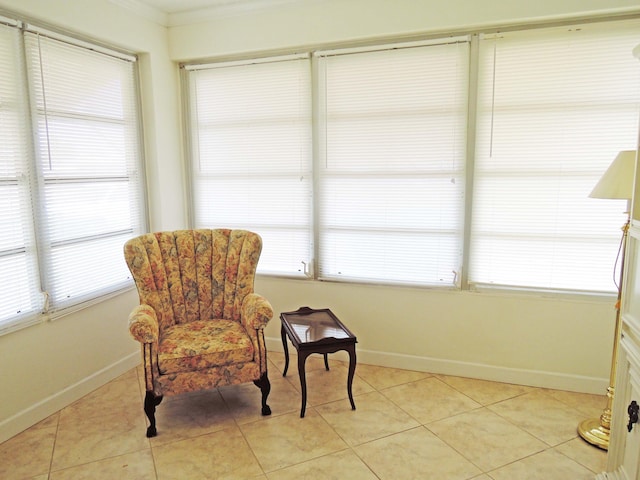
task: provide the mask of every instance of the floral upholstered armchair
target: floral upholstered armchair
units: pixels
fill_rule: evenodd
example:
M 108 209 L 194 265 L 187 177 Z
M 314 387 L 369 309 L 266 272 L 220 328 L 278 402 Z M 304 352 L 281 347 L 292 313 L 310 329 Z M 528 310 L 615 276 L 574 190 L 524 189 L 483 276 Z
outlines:
M 257 234 L 243 230 L 203 230 L 149 233 L 130 240 L 124 246 L 125 257 L 137 287 L 140 303 L 129 315 L 130 334 L 141 344 L 146 388 L 144 410 L 150 422 L 146 437 L 156 436 L 155 410 L 164 396 L 253 381 L 262 392 L 262 415 L 268 415 L 272 412 L 266 402 L 271 388 L 267 373 L 267 357 L 263 329 L 273 315 L 273 309 L 267 300 L 254 292 L 254 278 L 262 246 L 261 238 Z

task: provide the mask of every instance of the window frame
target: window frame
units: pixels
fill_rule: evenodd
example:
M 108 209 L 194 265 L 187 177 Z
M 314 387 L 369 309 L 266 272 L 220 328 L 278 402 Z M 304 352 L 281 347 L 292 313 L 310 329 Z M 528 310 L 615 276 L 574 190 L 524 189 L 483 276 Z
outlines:
M 39 304 L 22 314 L 10 315 L 0 321 L 0 336 L 44 321 L 60 318 L 123 293 L 134 286 L 123 259 L 124 269 L 118 267 L 121 272 L 97 289 L 88 289 L 75 297 L 72 292 L 78 291 L 72 286 L 71 299 L 52 302 L 47 291 L 52 280 L 49 262 L 50 250 L 53 246 L 52 240 L 47 232 L 47 205 L 43 191 L 48 183 L 40 172 L 38 147 L 41 137 L 38 133 L 38 119 L 42 112 L 38 113 L 34 93 L 33 70 L 28 67 L 27 36 L 41 36 L 65 46 L 73 52 L 88 55 L 106 63 L 110 62 L 125 73 L 125 77 L 116 81 L 124 81 L 126 86 L 119 92 L 128 91 L 129 97 L 121 97 L 129 112 L 120 123 L 115 117 L 106 123 L 112 123 L 129 146 L 129 165 L 126 169 L 126 176 L 118 179 L 127 194 L 119 211 L 127 210 L 126 229 L 119 233 L 128 237 L 142 233 L 148 229 L 148 213 L 139 73 L 139 68 L 136 55 L 71 33 L 16 18 L 0 17 L 0 22 L 15 29 L 18 40 L 18 49 L 14 54 L 22 64 L 23 77 L 20 81 L 24 94 L 20 101 L 25 104 L 26 119 L 24 126 L 28 154 L 25 160 L 29 172 L 30 211 L 24 215 L 32 227 L 33 246 L 30 258 L 36 270 L 29 282 L 40 292 Z M 105 181 L 106 177 L 97 173 L 92 174 L 89 166 L 88 178 L 94 186 L 96 181 Z M 90 236 L 94 241 L 113 237 L 113 232 L 106 231 Z M 112 256 L 121 258 L 121 245 L 117 242 L 111 248 Z M 61 213 L 69 209 L 64 205 L 76 196 L 71 196 L 63 200 Z M 109 271 L 113 270 L 111 264 L 104 266 Z M 60 225 L 60 219 L 54 219 L 55 224 Z M 65 182 L 64 177 L 53 180 Z M 78 132 L 74 126 L 70 132 Z
M 242 211 L 238 218 L 227 220 L 215 228 L 246 228 L 259 234 L 263 237 L 262 265 L 273 255 L 287 260 L 290 270 L 284 271 L 269 271 L 268 275 L 305 279 L 310 277 L 313 252 L 313 227 L 312 223 L 313 179 L 312 147 L 313 125 L 311 102 L 311 60 L 309 54 L 273 55 L 258 59 L 201 63 L 181 65 L 183 88 L 183 103 L 187 158 L 187 178 L 190 183 L 189 194 L 189 224 L 191 228 L 204 228 L 207 213 L 196 205 L 199 194 L 198 183 L 209 180 L 215 182 L 216 172 L 220 179 L 228 178 L 243 187 L 247 195 L 254 195 L 250 187 L 263 174 L 268 175 L 271 186 L 283 185 L 293 191 L 300 190 L 309 197 L 296 206 L 293 201 L 287 211 L 292 222 L 283 219 L 288 215 L 282 215 L 278 223 L 271 225 L 263 223 L 260 213 L 272 203 L 266 198 L 259 212 Z M 232 77 L 234 69 L 250 71 L 263 69 L 273 76 L 264 91 L 251 92 L 254 96 L 245 103 L 243 98 L 237 98 L 240 113 L 232 112 L 234 117 L 228 126 L 226 120 L 208 118 L 213 116 L 211 109 L 197 109 L 198 90 L 196 85 L 202 75 L 204 81 L 225 82 L 225 72 Z M 259 138 L 263 129 L 271 129 L 282 143 L 287 157 L 271 169 L 256 165 L 257 174 L 250 168 L 243 172 L 238 167 L 220 168 L 216 161 L 215 155 L 225 148 L 225 142 L 236 144 L 236 138 L 224 138 L 220 146 L 202 139 L 208 128 L 200 126 L 208 122 L 211 130 L 243 130 L 242 142 L 237 148 L 241 150 L 245 148 L 250 159 L 255 157 L 250 147 L 254 134 Z M 265 107 L 273 102 L 266 93 L 287 97 L 281 85 L 273 85 L 273 79 L 280 79 L 294 89 L 300 75 L 308 77 L 305 87 L 309 94 L 307 98 L 288 103 L 285 98 L 283 111 L 274 108 L 274 113 L 265 113 Z M 300 249 L 269 251 L 269 241 L 286 235 L 304 237 Z M 233 105 L 239 91 L 247 87 L 233 83 L 229 88 L 234 93 L 224 106 L 228 108 Z M 292 140 L 289 144 L 282 134 L 288 130 L 281 126 L 289 124 Z M 296 220 L 302 215 L 301 211 L 305 211 L 305 223 Z M 300 142 L 303 137 L 310 139 L 308 146 Z M 266 156 L 273 159 L 273 152 L 267 148 Z M 255 112 L 249 109 L 253 106 L 257 107 Z M 235 191 L 231 195 L 243 196 Z M 247 167 L 254 166 L 248 160 Z M 226 199 L 216 198 L 221 203 Z M 296 147 L 300 150 L 296 156 Z
M 604 24 L 630 20 L 639 23 L 640 15 L 630 15 L 606 16 L 594 19 L 575 19 L 516 26 L 510 26 L 505 28 L 495 27 L 456 32 L 454 36 L 471 35 L 469 76 L 467 141 L 466 148 L 465 207 L 464 228 L 462 234 L 462 269 L 457 276 L 454 289 L 461 291 L 484 291 L 488 290 L 529 295 L 549 295 L 576 298 L 596 298 L 609 297 L 615 294 L 613 283 L 610 291 L 549 288 L 509 285 L 488 285 L 471 282 L 469 278 L 471 231 L 475 174 L 475 164 L 478 106 L 478 83 L 480 36 L 505 32 L 532 31 L 555 27 L 570 28 L 574 26 L 593 23 Z M 322 281 L 337 281 L 333 278 L 326 278 L 318 274 L 318 253 L 322 247 L 318 245 L 320 237 L 318 224 L 321 216 L 318 197 L 319 185 L 318 165 L 322 157 L 322 127 L 317 126 L 320 121 L 318 111 L 322 96 L 319 92 L 318 66 L 314 65 L 313 79 L 314 127 L 313 149 L 314 153 L 314 209 L 313 213 L 314 239 L 314 258 L 311 279 Z M 394 43 L 393 37 L 365 42 L 345 43 L 319 47 L 312 47 L 302 50 L 314 56 L 320 52 L 333 51 L 340 53 L 357 52 L 387 48 Z M 412 35 L 397 40 L 403 42 L 413 41 L 417 42 L 440 41 L 451 36 L 444 34 Z M 426 288 L 447 288 L 442 286 L 422 285 L 389 281 L 373 282 L 381 285 Z M 370 283 L 363 279 L 345 279 L 348 283 L 361 284 Z M 253 56 L 245 54 L 239 61 L 251 61 Z M 265 52 L 256 58 L 268 58 L 270 53 Z M 607 165 L 603 165 L 602 171 L 606 170 Z M 228 56 L 224 61 L 231 61 Z
M 319 151 L 316 161 L 318 253 L 316 257 L 317 280 L 444 288 L 455 288 L 459 282 L 463 258 L 465 154 L 468 122 L 469 60 L 471 40 L 469 36 L 456 36 L 417 42 L 392 43 L 373 47 L 313 52 L 318 65 L 318 139 Z M 423 211 L 447 198 L 447 216 L 435 215 L 417 222 L 378 212 L 365 203 L 373 203 L 382 188 L 406 193 L 405 187 L 414 194 L 414 198 L 390 195 L 384 202 L 384 208 L 396 213 L 414 210 L 415 219 Z M 388 148 L 375 142 L 382 137 L 398 145 L 408 145 L 407 151 L 391 162 L 377 158 L 377 149 Z M 377 237 L 382 241 L 373 243 L 354 254 L 345 252 L 340 238 Z M 351 82 L 352 66 L 358 74 L 373 69 L 376 73 L 370 81 L 385 90 L 382 96 L 378 90 L 365 90 L 361 84 L 369 82 L 367 77 L 360 83 Z M 364 203 L 350 191 L 368 183 L 382 186 L 363 191 L 370 195 Z M 393 89 L 388 81 L 396 78 L 398 68 L 408 74 L 400 78 L 408 83 L 406 89 Z M 356 205 L 355 209 L 332 206 L 332 192 L 347 197 L 346 205 Z M 428 242 L 435 246 L 436 260 L 431 262 L 418 245 Z M 339 250 L 340 266 L 330 261 L 330 241 Z M 406 248 L 385 248 L 383 240 L 405 241 Z M 397 125 L 376 125 L 375 118 L 394 119 Z M 355 141 L 367 151 L 354 151 L 349 144 Z M 362 221 L 356 218 L 362 209 L 370 219 Z M 446 70 L 452 80 L 444 83 L 440 79 Z M 347 274 L 348 263 L 361 275 Z M 380 278 L 377 269 L 387 270 L 386 278 Z M 405 269 L 411 271 L 411 278 L 400 275 Z M 337 103 L 330 100 L 334 94 L 340 99 Z M 352 223 L 343 222 L 348 214 Z M 428 83 L 432 90 L 420 88 Z M 377 263 L 368 260 L 376 256 Z M 383 66 L 392 70 L 384 73 Z M 342 134 L 349 142 L 339 139 Z M 366 157 L 367 169 L 362 165 Z M 367 252 L 380 254 L 366 256 Z
M 612 276 L 618 258 L 614 249 L 620 245 L 619 227 L 624 223 L 625 200 L 606 201 L 588 198 L 588 194 L 614 158 L 619 150 L 636 149 L 639 124 L 638 108 L 634 112 L 626 115 L 626 122 L 621 122 L 620 127 L 627 127 L 626 137 L 631 144 L 620 143 L 623 136 L 620 132 L 617 138 L 607 145 L 605 139 L 586 149 L 579 140 L 581 135 L 588 138 L 598 138 L 601 123 L 594 118 L 590 123 L 595 131 L 587 136 L 567 121 L 568 139 L 560 143 L 553 143 L 553 137 L 548 141 L 549 145 L 556 145 L 557 149 L 545 155 L 538 152 L 539 163 L 529 162 L 524 167 L 516 162 L 509 164 L 505 163 L 503 151 L 514 148 L 509 142 L 509 132 L 513 127 L 516 114 L 523 118 L 529 111 L 538 112 L 538 107 L 529 97 L 525 102 L 512 93 L 522 88 L 519 83 L 515 88 L 511 82 L 505 89 L 495 88 L 500 78 L 500 68 L 496 74 L 495 64 L 501 65 L 501 41 L 508 43 L 506 49 L 518 49 L 519 55 L 510 54 L 518 63 L 522 57 L 524 64 L 532 62 L 538 50 L 551 48 L 557 55 L 551 58 L 556 61 L 563 55 L 571 55 L 560 64 L 566 65 L 566 71 L 573 70 L 570 66 L 575 54 L 582 54 L 582 58 L 586 57 L 585 50 L 593 51 L 593 43 L 603 44 L 594 40 L 606 28 L 605 36 L 616 30 L 607 26 L 607 22 L 597 22 L 587 25 L 583 22 L 579 24 L 544 25 L 535 29 L 517 29 L 507 32 L 497 32 L 479 35 L 479 42 L 484 43 L 485 48 L 479 51 L 478 61 L 487 63 L 477 68 L 478 75 L 482 73 L 489 79 L 493 73 L 493 94 L 491 92 L 491 80 L 486 80 L 485 90 L 487 90 L 484 100 L 479 98 L 475 105 L 477 110 L 476 125 L 479 130 L 482 126 L 480 116 L 491 116 L 491 120 L 484 125 L 484 132 L 478 132 L 474 140 L 474 189 L 471 194 L 474 210 L 469 212 L 469 225 L 470 247 L 468 251 L 470 264 L 467 268 L 467 285 L 470 290 L 487 290 L 531 292 L 547 295 L 552 292 L 563 295 L 582 296 L 586 295 L 607 296 L 615 294 L 615 282 L 611 281 L 608 290 L 604 285 L 609 279 L 608 274 Z M 555 278 L 550 272 L 545 280 L 538 279 L 523 285 L 516 282 L 494 282 L 486 281 L 486 272 L 484 278 L 472 271 L 474 264 L 489 263 L 486 258 L 478 259 L 479 242 L 473 242 L 472 237 L 486 232 L 476 232 L 481 216 L 479 212 L 482 203 L 491 203 L 490 195 L 494 195 L 499 190 L 490 190 L 485 198 L 480 201 L 474 201 L 482 180 L 488 178 L 494 182 L 502 176 L 519 181 L 529 178 L 537 179 L 537 189 L 542 184 L 546 188 L 540 178 L 548 178 L 562 187 L 557 194 L 551 189 L 551 193 L 561 197 L 564 191 L 573 188 L 583 189 L 583 195 L 570 197 L 571 205 L 581 204 L 580 217 L 573 213 L 568 217 L 563 202 L 558 201 L 554 213 L 560 220 L 555 236 L 548 235 L 537 241 L 543 242 L 559 251 L 567 244 L 571 244 L 573 237 L 581 237 L 578 243 L 590 241 L 594 244 L 603 243 L 603 239 L 610 239 L 607 245 L 609 257 L 604 257 L 602 250 L 594 248 L 590 251 L 592 255 L 600 254 L 599 263 L 601 272 L 599 288 L 594 287 L 594 281 L 589 288 L 586 284 L 580 289 L 572 288 L 562 284 L 562 264 L 558 262 L 553 263 Z M 530 85 L 531 95 L 540 95 L 552 108 L 543 112 L 546 123 L 532 123 L 532 132 L 551 130 L 545 125 L 557 120 L 559 110 L 565 115 L 577 116 L 576 111 L 606 111 L 610 116 L 612 111 L 620 111 L 620 104 L 604 100 L 592 89 L 586 89 L 592 97 L 571 98 L 573 90 L 578 91 L 578 86 L 572 83 L 570 87 L 556 79 L 552 90 L 542 85 L 538 90 L 538 85 Z M 515 238 L 528 238 L 527 244 L 531 245 L 537 237 L 537 232 L 545 228 L 550 229 L 552 223 L 543 218 L 537 219 L 535 215 L 542 211 L 543 207 L 550 209 L 553 204 L 553 196 L 549 200 L 540 196 L 538 203 L 529 202 L 536 207 L 528 211 L 531 215 L 524 215 L 525 208 L 518 209 L 518 217 L 511 222 L 503 219 L 497 223 L 496 231 L 490 232 L 497 240 L 504 241 L 500 237 L 504 229 Z M 579 261 L 574 261 L 572 269 L 583 268 L 583 276 L 593 268 L 594 258 L 587 269 L 584 254 Z M 536 136 L 523 127 L 517 135 L 525 137 L 529 141 Z M 508 69 L 509 74 L 527 76 L 522 73 L 529 66 L 525 65 L 521 68 Z M 595 235 L 591 232 L 594 218 L 598 219 L 599 232 Z M 513 211 L 519 201 L 518 195 L 513 195 L 510 205 Z M 547 144 L 540 140 L 534 147 L 544 152 Z M 517 234 L 508 231 L 512 222 L 519 225 Z M 491 149 L 496 149 L 498 160 L 491 164 Z M 588 75 L 579 76 L 572 72 L 573 77 L 585 78 L 584 83 L 590 84 L 591 80 Z M 576 53 L 576 43 L 584 41 L 581 37 L 588 28 L 586 43 L 578 45 Z M 541 52 L 537 61 L 546 62 L 547 56 Z M 554 168 L 559 172 L 552 176 L 544 176 Z M 523 198 L 530 190 L 517 189 Z M 599 168 L 595 163 L 595 156 L 604 163 Z M 575 178 L 587 178 L 576 187 Z M 561 139 L 565 132 L 557 126 L 551 132 L 562 132 Z M 523 47 L 530 50 L 530 55 L 520 53 Z M 565 169 L 570 172 L 578 172 L 575 176 L 562 173 Z M 636 108 L 640 103 L 636 91 L 635 96 Z M 510 102 L 517 102 L 520 108 L 513 108 Z M 632 21 L 637 26 L 640 20 L 636 16 Z M 493 241 L 492 247 L 498 251 L 497 241 Z M 634 70 L 636 66 L 629 62 L 629 70 Z M 628 25 L 622 25 L 627 32 L 631 30 Z M 481 88 L 481 80 L 477 79 L 477 88 Z M 626 52 L 620 51 L 619 57 L 625 57 Z M 511 118 L 511 122 L 504 122 L 503 117 Z M 567 263 L 571 264 L 570 255 L 566 255 Z M 487 64 L 493 66 L 493 72 L 487 69 Z M 560 109 L 558 105 L 566 106 L 574 108 Z M 537 192 L 531 183 L 526 186 Z M 635 110 L 624 106 L 623 111 Z M 543 81 L 548 79 L 543 75 L 539 78 Z M 640 80 L 640 76 L 635 72 L 634 77 Z M 623 23 L 629 19 L 616 19 Z M 555 158 L 555 162 L 550 162 L 548 158 Z M 535 74 L 527 72 L 536 80 Z M 482 214 L 487 215 L 487 206 Z M 583 220 L 577 223 L 574 217 Z M 610 147 L 617 142 L 617 148 Z M 534 234 L 533 227 L 539 228 Z M 545 31 L 541 40 L 541 30 Z M 591 204 L 590 215 L 587 208 Z M 573 229 L 564 226 L 573 225 Z M 488 71 L 482 72 L 483 66 Z M 505 255 L 504 250 L 498 255 Z M 628 121 L 636 121 L 634 125 Z M 518 258 L 525 257 L 521 253 Z M 573 276 L 581 276 L 575 272 Z M 614 94 L 615 98 L 621 94 Z M 584 226 L 581 233 L 580 226 Z M 565 254 L 558 257 L 565 258 Z M 542 269 L 538 269 L 539 276 Z M 526 154 L 531 155 L 527 149 Z M 499 132 L 504 136 L 499 137 Z M 499 199 L 499 194 L 494 196 Z M 607 105 L 606 109 L 601 105 Z M 560 73 L 556 74 L 562 78 Z M 584 66 L 584 62 L 579 65 Z

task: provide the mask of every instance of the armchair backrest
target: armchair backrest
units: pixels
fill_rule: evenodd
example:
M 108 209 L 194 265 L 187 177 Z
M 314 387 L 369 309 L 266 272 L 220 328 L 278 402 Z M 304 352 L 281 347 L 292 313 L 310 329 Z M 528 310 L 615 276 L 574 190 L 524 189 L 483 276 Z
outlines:
M 255 274 L 262 246 L 260 235 L 244 230 L 214 229 L 201 229 L 151 233 L 128 240 L 124 247 L 125 258 L 136 284 L 141 304 L 151 305 L 157 313 L 160 331 L 169 326 L 197 320 L 214 319 L 240 320 L 242 303 L 247 294 L 253 293 Z

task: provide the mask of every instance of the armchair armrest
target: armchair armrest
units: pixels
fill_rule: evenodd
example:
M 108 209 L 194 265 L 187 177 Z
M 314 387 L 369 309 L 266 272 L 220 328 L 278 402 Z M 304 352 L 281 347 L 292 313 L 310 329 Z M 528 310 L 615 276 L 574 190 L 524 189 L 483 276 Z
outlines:
M 264 328 L 273 316 L 273 309 L 269 301 L 259 294 L 251 293 L 245 297 L 242 307 L 242 322 L 245 328 L 257 330 Z
M 141 304 L 134 308 L 129 316 L 129 330 L 134 339 L 142 343 L 154 343 L 158 342 L 159 332 L 158 322 L 155 310 L 150 305 Z

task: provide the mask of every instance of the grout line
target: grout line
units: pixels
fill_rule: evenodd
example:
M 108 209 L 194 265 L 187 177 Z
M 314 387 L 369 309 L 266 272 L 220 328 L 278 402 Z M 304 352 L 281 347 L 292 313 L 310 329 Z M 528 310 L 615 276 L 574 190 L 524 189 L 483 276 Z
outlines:
M 571 404 L 564 399 L 554 397 L 550 392 L 553 389 L 543 389 L 537 388 L 516 394 L 508 398 L 485 405 L 481 404 L 470 395 L 464 392 L 464 388 L 452 386 L 443 380 L 434 375 L 430 375 L 421 379 L 400 383 L 395 385 L 378 388 L 366 381 L 365 376 L 359 376 L 356 369 L 356 377 L 360 383 L 361 381 L 372 389 L 366 392 L 353 394 L 356 397 L 362 397 L 368 394 L 377 393 L 416 422 L 418 426 L 408 428 L 390 433 L 378 438 L 373 439 L 356 445 L 350 445 L 346 440 L 325 417 L 321 414 L 316 405 L 308 403 L 307 408 L 307 412 L 315 412 L 329 427 L 333 432 L 347 446 L 343 449 L 318 456 L 300 463 L 299 464 L 307 462 L 348 450 L 354 454 L 372 473 L 376 478 L 380 478 L 358 453 L 356 449 L 361 446 L 389 437 L 403 433 L 418 428 L 424 428 L 436 437 L 454 451 L 455 451 L 472 464 L 476 464 L 466 457 L 463 452 L 450 445 L 443 439 L 430 429 L 428 425 L 434 422 L 423 423 L 416 418 L 386 395 L 385 392 L 393 388 L 422 381 L 429 378 L 434 378 L 458 393 L 462 394 L 480 405 L 479 407 L 469 410 L 451 415 L 445 418 L 453 418 L 456 416 L 484 409 L 498 416 L 519 430 L 544 444 L 540 451 L 525 456 L 519 459 L 483 473 L 492 479 L 491 473 L 507 466 L 550 450 L 560 454 L 567 459 L 572 461 L 583 468 L 593 473 L 593 470 L 576 458 L 573 458 L 566 453 L 558 450 L 558 447 L 573 442 L 578 436 L 563 441 L 557 445 L 550 445 L 545 441 L 539 438 L 509 419 L 490 409 L 489 407 L 522 397 L 534 391 L 537 392 L 551 399 L 568 408 L 573 408 Z M 231 413 L 231 409 L 226 398 L 217 390 L 225 407 L 229 412 L 235 426 L 239 431 L 251 452 L 263 475 L 267 475 L 254 450 L 249 443 L 242 428 L 244 424 L 240 425 L 237 418 Z M 54 456 L 58 445 L 60 426 L 61 410 L 56 413 L 55 434 L 50 457 L 47 478 L 51 478 Z M 155 452 L 153 451 L 159 446 L 154 446 L 150 439 L 147 439 L 148 448 L 138 451 L 148 451 L 152 454 L 153 470 L 156 479 L 160 477 L 159 467 L 156 462 Z M 69 466 L 59 470 L 61 471 L 82 465 L 86 465 L 136 452 L 128 452 L 122 454 L 76 465 Z M 142 387 L 140 383 L 140 372 L 136 366 L 136 382 L 140 395 L 142 395 Z M 281 371 L 273 360 L 270 370 L 281 375 Z M 141 408 L 139 414 L 142 415 L 146 426 L 146 416 Z M 126 380 L 119 377 L 108 383 Z M 254 422 L 263 421 L 269 421 L 270 418 L 262 419 L 258 418 Z M 299 405 L 299 391 L 297 391 L 298 396 L 297 400 Z M 175 441 L 186 440 L 184 437 Z M 282 468 L 290 468 L 293 464 Z M 289 375 L 293 378 L 298 378 L 294 375 Z M 324 405 L 331 402 L 327 402 L 318 405 Z M 475 466 L 481 470 L 484 470 L 477 465 Z M 288 412 L 281 414 L 294 413 L 293 412 Z M 335 402 L 345 400 L 340 399 Z M 207 435 L 208 433 L 197 436 Z
M 51 451 L 51 456 L 47 473 L 47 479 L 49 479 L 51 475 L 52 471 L 53 464 L 53 460 L 58 439 L 58 435 L 60 424 L 60 411 L 59 411 L 54 414 L 57 417 L 56 422 L 56 429 L 53 443 Z

